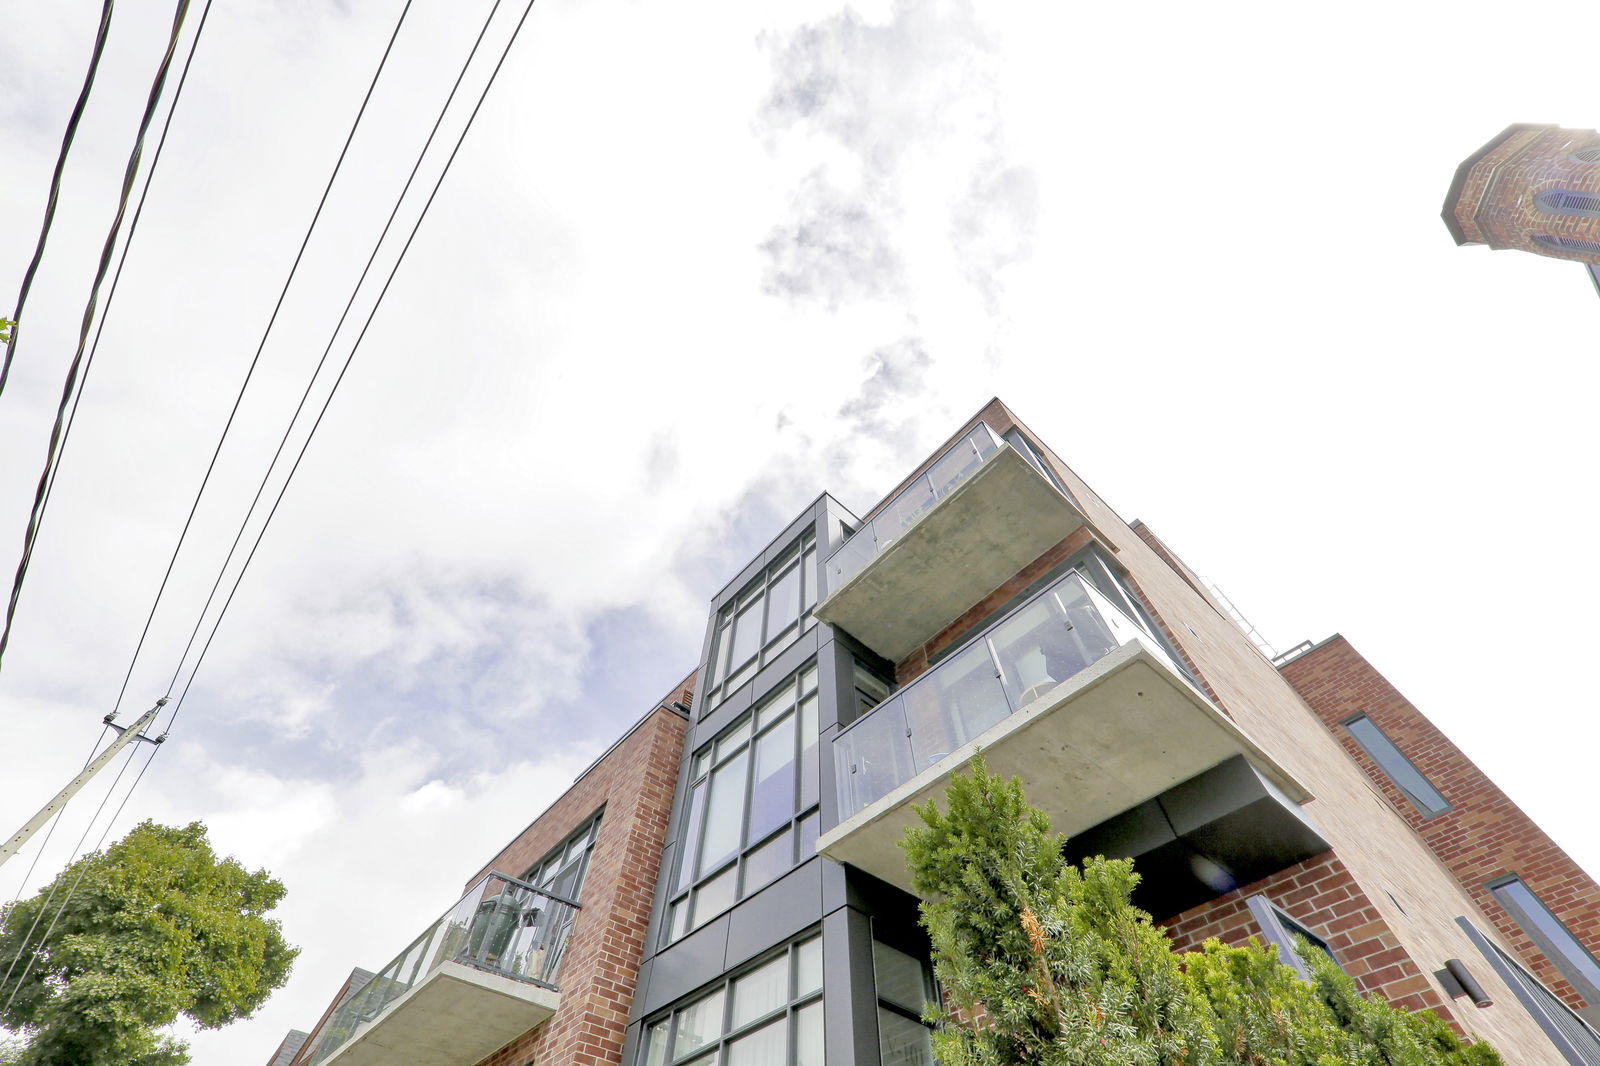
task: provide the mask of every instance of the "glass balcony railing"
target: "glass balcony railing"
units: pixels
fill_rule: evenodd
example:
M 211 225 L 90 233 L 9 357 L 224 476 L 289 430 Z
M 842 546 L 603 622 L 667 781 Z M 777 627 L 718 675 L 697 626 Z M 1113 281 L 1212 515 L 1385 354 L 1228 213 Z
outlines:
M 1074 569 L 843 730 L 833 742 L 841 821 L 848 819 L 1079 672 L 1136 637 L 1165 657 L 1158 643 Z
M 891 498 L 873 517 L 839 546 L 826 560 L 827 592 L 837 590 L 922 516 L 976 471 L 987 458 L 1008 445 L 982 422 L 936 459 L 929 469 Z
M 387 1008 L 449 961 L 481 971 L 558 991 L 555 981 L 579 904 L 497 873 L 486 876 L 371 980 L 334 1012 L 306 1063 L 317 1066 L 378 1020 Z

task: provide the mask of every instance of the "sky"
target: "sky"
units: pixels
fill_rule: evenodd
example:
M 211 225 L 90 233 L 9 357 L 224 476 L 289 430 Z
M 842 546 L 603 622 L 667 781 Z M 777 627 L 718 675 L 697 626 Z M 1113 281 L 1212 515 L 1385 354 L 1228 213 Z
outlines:
M 1341 631 L 1593 873 L 1600 861 L 1586 794 L 1600 703 L 1583 667 L 1600 635 L 1600 567 L 1584 533 L 1592 524 L 1597 294 L 1579 266 L 1454 244 L 1438 215 L 1457 163 L 1513 121 L 1600 128 L 1588 67 L 1498 39 L 1499 4 L 1151 5 L 911 2 L 674 5 L 546 0 L 533 8 L 261 544 L 156 760 L 108 829 L 132 775 L 86 790 L 52 836 L 0 870 L 0 896 L 33 891 L 65 863 L 76 841 L 119 836 L 140 819 L 206 822 L 218 849 L 284 880 L 283 930 L 302 950 L 292 981 L 249 1021 L 190 1037 L 197 1066 L 263 1061 L 290 1027 L 309 1028 L 352 965 L 378 969 L 455 900 L 463 882 L 695 664 L 710 596 L 822 490 L 863 511 L 992 395 L 1001 397 L 1124 516 L 1146 521 L 1280 649 Z M 19 825 L 85 761 L 133 663 L 120 711 L 126 723 L 193 667 L 182 651 L 302 389 L 325 348 L 341 363 L 357 333 L 333 328 L 491 3 L 415 0 L 266 344 L 273 306 L 401 8 L 399 0 L 307 4 L 237 0 L 211 12 L 97 351 L 0 671 L 0 818 Z M 89 285 L 172 8 L 151 2 L 118 9 L 0 407 L 0 558 L 15 558 Z M 88 59 L 98 3 L 15 5 L 0 36 L 0 300 L 13 300 L 34 243 L 59 140 Z M 522 9 L 502 6 L 417 181 L 429 189 Z M 262 355 L 138 657 L 133 652 L 229 409 L 259 345 Z M 372 284 L 355 296 L 357 324 L 377 297 Z M 397 216 L 405 233 L 422 208 L 413 195 Z M 400 250 L 392 238 L 375 260 L 382 277 Z

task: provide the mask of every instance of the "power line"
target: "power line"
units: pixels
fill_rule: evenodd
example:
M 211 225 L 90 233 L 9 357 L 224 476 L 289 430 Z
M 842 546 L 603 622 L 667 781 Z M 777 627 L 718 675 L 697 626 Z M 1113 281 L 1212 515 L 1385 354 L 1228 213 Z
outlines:
M 144 140 L 160 98 L 189 5 L 189 0 L 178 0 L 169 40 L 151 87 L 132 150 L 126 166 L 117 210 L 107 234 L 81 322 L 77 349 L 70 365 L 52 429 L 45 464 L 39 480 L 24 539 L 22 555 L 18 565 L 0 634 L 0 660 L 8 642 L 16 609 L 35 543 L 51 474 L 62 438 L 64 423 L 83 360 L 100 288 L 108 271 L 141 159 Z
M 313 371 L 241 522 L 206 600 L 200 612 L 166 689 L 166 695 L 171 695 L 238 548 L 296 424 L 383 245 L 467 73 L 503 1 L 495 0 L 446 98 L 379 235 L 337 322 L 330 333 L 327 344 Z
M 42 259 L 56 210 L 62 177 L 69 151 L 93 84 L 108 35 L 115 0 L 105 0 L 86 77 L 68 120 L 51 180 L 45 211 L 33 256 L 24 274 L 15 309 L 10 313 L 13 319 L 20 320 L 35 275 Z M 12 364 L 20 330 L 15 323 L 11 329 L 3 360 L 0 364 L 0 394 L 4 389 Z
M 490 75 L 377 297 L 300 450 L 238 573 L 174 707 L 166 728 L 171 728 L 248 569 L 314 437 L 358 351 L 390 287 L 489 93 L 532 10 L 535 0 L 529 0 Z
M 370 101 L 412 4 L 412 0 L 406 0 L 346 137 L 274 306 L 255 353 L 240 386 L 171 555 L 132 656 L 113 708 L 119 708 L 175 565 L 241 404 L 304 256 Z

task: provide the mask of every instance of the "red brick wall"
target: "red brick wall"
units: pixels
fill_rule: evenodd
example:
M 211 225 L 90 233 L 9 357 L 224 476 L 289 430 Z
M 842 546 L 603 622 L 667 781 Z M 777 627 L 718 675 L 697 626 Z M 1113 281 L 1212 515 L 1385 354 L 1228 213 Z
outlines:
M 1196 950 L 1210 937 L 1238 947 L 1262 933 L 1245 900 L 1262 893 L 1298 923 L 1325 939 L 1343 969 L 1354 978 L 1361 990 L 1407 1010 L 1430 1009 L 1454 1023 L 1452 1010 L 1435 983 L 1409 956 L 1344 864 L 1329 851 L 1194 908 L 1162 923 L 1179 950 Z
M 662 845 L 666 834 L 687 721 L 681 715 L 663 706 L 649 716 L 578 780 L 571 789 L 485 868 L 519 876 L 601 805 L 605 811 L 581 894 L 581 907 L 557 981 L 561 990 L 561 1005 L 551 1019 L 483 1060 L 482 1066 L 523 1066 L 531 1062 L 586 1066 L 619 1062 L 647 930 Z M 687 704 L 692 677 L 680 693 L 667 698 Z
M 1600 193 L 1600 165 L 1572 160 L 1573 151 L 1600 144 L 1600 132 L 1531 125 L 1512 132 L 1471 167 L 1454 204 L 1447 205 L 1469 243 L 1484 243 L 1495 249 L 1514 248 L 1554 257 L 1600 264 L 1600 256 L 1548 249 L 1530 239 L 1536 234 L 1571 237 L 1600 242 L 1600 219 L 1543 212 L 1534 205 L 1534 197 L 1540 190 L 1558 188 Z
M 1600 887 L 1428 719 L 1343 638 L 1337 635 L 1283 666 L 1281 671 L 1397 811 L 1441 859 L 1541 981 L 1576 1007 L 1585 1002 L 1526 936 L 1508 912 L 1497 903 L 1483 884 L 1502 875 L 1516 874 L 1590 951 L 1600 958 Z M 1444 796 L 1452 808 L 1432 818 L 1424 818 L 1351 737 L 1341 722 L 1365 712 Z

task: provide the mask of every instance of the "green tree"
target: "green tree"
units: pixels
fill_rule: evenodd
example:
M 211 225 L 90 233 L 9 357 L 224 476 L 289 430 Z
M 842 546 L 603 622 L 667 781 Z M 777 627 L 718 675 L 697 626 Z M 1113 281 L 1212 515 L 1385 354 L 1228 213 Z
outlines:
M 1268 947 L 1229 948 L 1209 941 L 1201 952 L 1179 953 L 1129 897 L 1138 880 L 1130 862 L 1095 859 L 1079 870 L 1061 859 L 1063 840 L 1041 812 L 1027 804 L 1020 783 L 990 775 L 980 755 L 968 775 L 956 775 L 947 793 L 947 814 L 930 802 L 903 842 L 946 1002 L 929 1006 L 936 1052 L 946 1066 L 1113 1064 L 1120 1066 L 1497 1066 L 1501 1059 L 1486 1045 L 1463 1046 L 1448 1025 L 1427 1011 L 1413 1014 L 1359 996 L 1353 983 L 1324 954 L 1303 943 L 1300 950 L 1315 979 L 1308 985 Z
M 0 910 L 0 1024 L 25 1037 L 14 1066 L 181 1066 L 190 1060 L 184 1044 L 155 1032 L 184 1015 L 200 1028 L 218 1028 L 253 1012 L 285 981 L 297 950 L 284 943 L 278 922 L 265 916 L 284 896 L 284 886 L 263 870 L 247 871 L 234 858 L 217 858 L 199 821 L 176 829 L 146 821 L 109 849 L 82 857 L 36 896 Z
M 11 331 L 15 324 L 14 320 L 0 317 L 0 344 L 10 343 L 11 335 Z M 0 1063 L 5 1062 L 1 1058 Z

